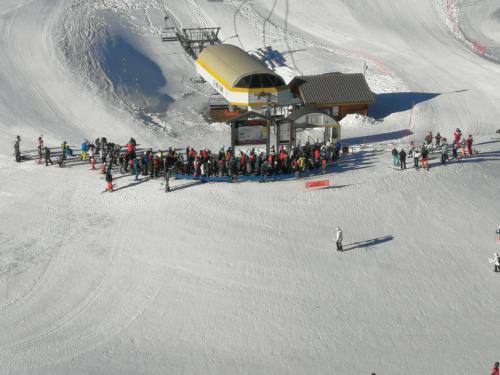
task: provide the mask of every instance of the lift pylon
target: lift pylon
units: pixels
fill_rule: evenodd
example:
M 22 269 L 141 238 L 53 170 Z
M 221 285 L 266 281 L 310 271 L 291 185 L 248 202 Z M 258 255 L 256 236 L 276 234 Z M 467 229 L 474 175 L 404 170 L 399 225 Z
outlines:
M 220 44 L 221 42 L 218 36 L 221 27 L 195 27 L 183 28 L 175 22 L 171 16 L 167 15 L 165 18 L 165 26 L 162 31 L 161 37 L 163 42 L 179 41 L 181 45 L 188 54 L 190 56 L 194 59 L 196 59 L 203 49 L 208 45 Z

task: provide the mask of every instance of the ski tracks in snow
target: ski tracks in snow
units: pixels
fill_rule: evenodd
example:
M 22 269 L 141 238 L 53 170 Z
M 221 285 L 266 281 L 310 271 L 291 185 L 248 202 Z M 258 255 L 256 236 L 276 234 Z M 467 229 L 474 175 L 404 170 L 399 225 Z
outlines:
M 42 276 L 28 289 L 2 305 L 2 321 L 8 320 L 10 324 L 2 331 L 0 360 L 4 363 L 8 362 L 11 369 L 29 369 L 44 363 L 48 365 L 58 363 L 98 348 L 113 338 L 135 321 L 158 295 L 159 291 L 154 272 L 148 271 L 127 256 L 130 251 L 126 244 L 126 239 L 114 233 L 128 233 L 133 226 L 133 219 L 119 211 L 112 214 L 115 218 L 103 213 L 113 208 L 103 199 L 95 200 L 89 199 L 89 192 L 83 185 L 69 196 L 67 188 L 53 194 L 59 202 L 49 201 L 51 208 L 47 213 L 53 220 L 47 218 L 47 222 L 59 223 L 59 232 L 53 228 L 45 229 L 50 235 L 61 238 L 52 244 L 54 253 Z M 91 234 L 100 226 L 114 228 L 103 238 L 96 237 Z M 61 228 L 61 217 L 66 217 L 68 226 Z M 85 212 L 80 216 L 72 216 L 70 212 Z
M 253 25 L 256 30 L 268 30 L 267 36 L 277 39 L 282 38 L 289 49 L 301 49 L 305 48 L 312 49 L 318 49 L 326 52 L 330 54 L 349 58 L 357 60 L 370 62 L 377 70 L 381 74 L 389 77 L 393 80 L 399 80 L 391 69 L 381 60 L 365 52 L 346 49 L 337 47 L 333 47 L 298 34 L 289 30 L 287 19 L 284 26 L 279 25 L 271 20 L 271 17 L 267 17 L 259 13 L 259 12 L 251 2 L 244 0 L 232 1 L 237 8 L 235 15 L 234 24 L 236 28 L 236 18 L 238 14 L 245 18 L 249 23 Z M 294 62 L 295 70 L 298 70 Z

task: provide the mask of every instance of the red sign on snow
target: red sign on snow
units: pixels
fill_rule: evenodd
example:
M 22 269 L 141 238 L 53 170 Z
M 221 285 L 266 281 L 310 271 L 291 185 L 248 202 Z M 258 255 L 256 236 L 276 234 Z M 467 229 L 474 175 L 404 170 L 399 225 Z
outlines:
M 324 187 L 328 187 L 329 185 L 329 180 L 321 180 L 319 181 L 313 181 L 307 182 L 305 183 L 305 187 L 306 189 L 313 188 Z

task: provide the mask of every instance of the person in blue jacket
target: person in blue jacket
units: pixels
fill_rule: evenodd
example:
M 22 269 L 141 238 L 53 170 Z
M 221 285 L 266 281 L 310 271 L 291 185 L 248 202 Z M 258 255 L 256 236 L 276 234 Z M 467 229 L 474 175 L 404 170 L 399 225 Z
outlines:
M 82 143 L 81 148 L 81 160 L 84 161 L 85 161 L 87 157 L 88 147 L 88 142 L 86 141 Z

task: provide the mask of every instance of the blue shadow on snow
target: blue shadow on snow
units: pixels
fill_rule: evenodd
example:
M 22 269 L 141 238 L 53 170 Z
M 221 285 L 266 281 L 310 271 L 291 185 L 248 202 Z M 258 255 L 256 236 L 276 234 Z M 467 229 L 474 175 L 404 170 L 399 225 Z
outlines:
M 320 169 L 314 169 L 316 170 L 305 171 L 294 174 L 293 173 L 287 174 L 263 175 L 247 175 L 249 176 L 240 175 L 233 181 L 230 176 L 216 177 L 195 177 L 192 175 L 175 174 L 175 179 L 180 180 L 190 180 L 204 182 L 225 182 L 229 183 L 234 182 L 244 182 L 248 181 L 267 182 L 289 180 L 300 179 L 309 177 L 314 176 L 323 175 L 322 170 Z M 331 164 L 326 168 L 326 173 L 332 173 L 336 167 L 335 165 Z
M 379 120 L 388 116 L 394 113 L 410 110 L 415 105 L 430 100 L 442 94 L 439 93 L 405 92 L 396 92 L 394 93 L 389 93 L 375 94 L 375 102 L 369 109 L 369 116 Z
M 167 110 L 169 104 L 174 101 L 171 97 L 161 92 L 167 83 L 167 81 L 158 65 L 133 47 L 133 46 L 120 36 L 110 38 L 107 42 L 102 51 L 103 62 L 103 68 L 109 78 L 117 91 L 117 95 L 123 95 L 135 105 L 149 112 L 163 112 Z
M 351 145 L 372 143 L 392 141 L 390 140 L 400 139 L 409 136 L 413 134 L 410 130 L 406 129 L 378 134 L 356 137 L 342 139 L 342 144 Z

